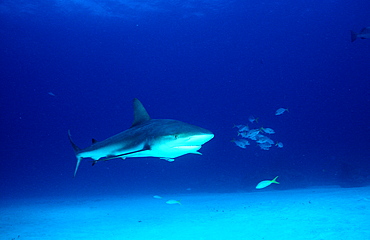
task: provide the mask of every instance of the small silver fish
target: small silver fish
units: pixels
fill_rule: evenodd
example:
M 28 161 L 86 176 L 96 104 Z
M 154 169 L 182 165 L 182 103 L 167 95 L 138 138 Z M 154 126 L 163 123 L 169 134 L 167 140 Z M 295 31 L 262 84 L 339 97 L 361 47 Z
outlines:
M 263 142 L 265 143 L 260 143 L 258 144 L 261 149 L 264 150 L 269 150 L 269 149 L 272 145 L 268 142 Z
M 248 125 L 234 125 L 233 129 L 234 127 L 238 128 L 238 132 L 250 131 L 249 130 L 249 129 Z
M 277 146 L 279 148 L 283 148 L 283 146 L 284 146 L 282 142 L 277 142 L 275 146 Z
M 289 112 L 287 108 L 280 108 L 276 110 L 275 115 L 280 115 L 284 113 L 285 111 Z
M 243 126 L 243 127 L 239 129 L 239 132 L 245 132 L 250 130 L 248 125 L 247 125 Z
M 254 140 L 258 143 L 264 143 L 269 141 L 271 139 L 269 138 L 268 137 L 261 134 L 259 134 L 256 136 L 256 140 Z
M 246 148 L 247 145 L 250 145 L 249 141 L 245 139 L 235 139 L 237 140 L 232 140 L 232 142 L 234 142 L 238 147 L 242 148 Z
M 250 116 L 248 120 L 252 123 L 254 122 L 258 123 L 258 118 L 253 117 L 255 116 Z
M 240 135 L 244 138 L 248 138 L 248 132 L 246 131 L 244 132 L 238 132 L 238 137 Z
M 247 134 L 247 138 L 253 139 L 254 141 L 253 137 L 254 139 L 260 132 L 260 130 L 258 129 L 254 129 L 250 130 Z
M 182 205 L 180 201 L 178 200 L 170 200 L 166 201 L 166 203 L 171 205 L 176 204 Z
M 274 134 L 275 132 L 273 129 L 269 128 L 261 128 L 262 131 L 268 134 Z

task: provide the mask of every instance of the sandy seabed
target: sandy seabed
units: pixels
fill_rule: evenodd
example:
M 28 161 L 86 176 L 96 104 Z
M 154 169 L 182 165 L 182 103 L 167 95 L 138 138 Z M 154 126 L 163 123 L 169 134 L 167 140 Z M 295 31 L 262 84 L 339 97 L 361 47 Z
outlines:
M 159 194 L 163 199 L 153 198 L 153 195 L 129 196 L 102 196 L 70 198 L 52 198 L 5 200 L 1 200 L 0 213 L 0 239 L 80 239 L 161 239 L 165 240 L 188 239 L 194 240 L 223 239 L 254 239 L 258 240 L 303 239 L 363 240 L 370 239 L 370 187 L 356 188 L 348 188 L 326 187 L 279 191 L 266 189 L 252 192 L 232 193 L 191 193 L 179 195 L 173 194 Z M 166 200 L 181 200 L 181 204 L 166 204 Z

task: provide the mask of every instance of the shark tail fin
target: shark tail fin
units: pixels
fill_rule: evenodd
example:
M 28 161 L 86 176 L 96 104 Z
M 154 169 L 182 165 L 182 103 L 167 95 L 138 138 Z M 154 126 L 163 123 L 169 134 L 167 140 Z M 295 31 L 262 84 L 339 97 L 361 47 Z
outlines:
M 71 137 L 70 130 L 68 130 L 68 134 L 69 140 L 73 148 L 76 155 L 77 160 L 76 167 L 74 173 L 74 177 L 75 177 L 79 166 L 82 158 L 78 156 L 77 155 L 80 150 L 80 149 L 73 141 Z
M 77 161 L 76 166 L 74 173 L 74 177 L 75 177 L 79 166 L 82 158 L 81 157 L 77 157 Z
M 354 42 L 357 38 L 357 34 L 353 31 L 351 31 L 351 42 Z

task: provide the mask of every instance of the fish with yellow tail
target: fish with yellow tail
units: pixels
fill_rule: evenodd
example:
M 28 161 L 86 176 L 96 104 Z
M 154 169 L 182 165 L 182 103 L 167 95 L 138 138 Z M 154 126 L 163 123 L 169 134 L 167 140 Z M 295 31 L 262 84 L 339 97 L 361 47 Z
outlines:
M 261 181 L 261 182 L 257 184 L 256 189 L 261 189 L 266 187 L 272 184 L 272 183 L 279 184 L 281 184 L 275 180 L 279 177 L 277 176 L 272 180 L 267 180 Z
M 280 108 L 276 110 L 275 115 L 281 115 L 285 112 L 289 112 L 290 111 L 286 108 Z

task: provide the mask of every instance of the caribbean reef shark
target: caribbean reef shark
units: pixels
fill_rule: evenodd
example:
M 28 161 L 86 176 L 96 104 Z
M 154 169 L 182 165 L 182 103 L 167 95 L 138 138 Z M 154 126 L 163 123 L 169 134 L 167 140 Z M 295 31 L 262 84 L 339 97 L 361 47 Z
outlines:
M 81 149 L 72 141 L 70 131 L 68 131 L 69 140 L 76 154 L 77 162 L 74 174 L 75 177 L 82 158 L 93 158 L 93 166 L 96 162 L 119 158 L 124 159 L 130 157 L 156 157 L 170 161 L 174 161 L 174 158 L 190 153 L 202 155 L 198 151 L 203 145 L 214 137 L 214 134 L 206 129 L 183 122 L 169 119 L 151 119 L 141 102 L 135 98 L 133 102 L 134 114 L 134 120 L 132 126 L 128 129 L 102 141 L 92 140 L 93 144 L 89 147 Z

